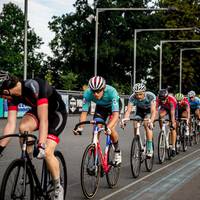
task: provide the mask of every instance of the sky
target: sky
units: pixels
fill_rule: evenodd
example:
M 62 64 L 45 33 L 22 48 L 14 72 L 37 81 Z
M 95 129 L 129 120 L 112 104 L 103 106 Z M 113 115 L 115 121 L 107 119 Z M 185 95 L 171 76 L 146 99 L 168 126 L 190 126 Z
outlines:
M 75 7 L 74 9 L 73 4 L 77 1 L 75 0 L 28 0 L 28 20 L 30 25 L 34 30 L 38 36 L 40 36 L 45 44 L 41 46 L 41 48 L 39 51 L 43 52 L 51 56 L 52 56 L 52 53 L 49 47 L 48 48 L 48 43 L 53 39 L 54 35 L 48 28 L 48 22 L 51 21 L 51 17 L 55 15 L 56 16 L 61 16 L 61 15 L 66 13 L 75 12 Z M 17 5 L 23 10 L 24 10 L 24 1 L 26 0 L 0 0 L 0 13 L 2 10 L 3 4 L 5 4 L 11 2 Z M 93 1 L 88 1 L 91 2 Z

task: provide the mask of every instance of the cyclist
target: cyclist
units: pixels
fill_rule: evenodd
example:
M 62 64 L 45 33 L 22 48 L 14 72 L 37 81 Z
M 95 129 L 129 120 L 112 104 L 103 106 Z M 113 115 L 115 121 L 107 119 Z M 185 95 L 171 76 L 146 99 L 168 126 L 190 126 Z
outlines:
M 176 154 L 175 148 L 176 140 L 176 125 L 175 116 L 177 103 L 176 98 L 168 94 L 168 90 L 166 89 L 162 89 L 158 92 L 157 101 L 157 105 L 159 118 L 163 118 L 167 115 L 168 115 L 170 120 L 171 120 L 172 124 L 171 124 L 172 144 L 172 156 L 174 157 Z M 160 127 L 162 127 L 162 123 L 160 123 Z
M 14 134 L 16 126 L 18 105 L 20 102 L 30 107 L 30 109 L 23 117 L 20 122 L 19 127 L 19 131 L 22 133 L 27 130 L 30 133 L 36 130 L 39 130 L 39 135 L 38 152 L 37 158 L 41 159 L 45 158 L 47 165 L 52 177 L 54 185 L 54 200 L 63 200 L 64 198 L 63 193 L 64 195 L 63 189 L 60 183 L 59 165 L 58 161 L 54 155 L 54 151 L 59 141 L 58 135 L 62 132 L 66 124 L 67 118 L 67 114 L 65 105 L 62 99 L 60 94 L 51 86 L 47 82 L 47 81 L 36 78 L 37 79 L 29 79 L 24 81 L 20 81 L 17 77 L 11 76 L 7 73 L 1 71 L 0 78 L 1 83 L 0 88 L 0 96 L 8 101 L 8 114 L 7 123 L 3 131 L 3 135 L 10 134 Z M 10 139 L 5 139 L 0 141 L 0 153 L 4 150 Z
M 186 136 L 189 136 L 189 127 L 190 111 L 190 105 L 187 98 L 185 97 L 184 96 L 182 93 L 177 93 L 175 96 L 175 97 L 177 101 L 177 118 L 186 118 L 187 120 L 186 132 Z
M 122 129 L 124 127 L 127 120 L 128 120 L 134 105 L 136 108 L 136 112 L 135 117 L 138 118 L 138 117 L 142 119 L 149 119 L 149 121 L 145 121 L 144 123 L 144 127 L 146 132 L 147 142 L 147 152 L 146 156 L 150 158 L 152 157 L 153 153 L 153 146 L 152 142 L 153 138 L 153 130 L 152 132 L 153 127 L 153 123 L 155 119 L 156 115 L 156 96 L 152 92 L 146 91 L 146 86 L 142 83 L 136 83 L 133 88 L 133 93 L 129 98 L 129 100 L 126 112 L 125 111 L 124 119 L 122 119 L 121 124 Z M 137 129 L 134 129 L 134 133 L 136 130 Z
M 195 91 L 192 91 L 188 92 L 188 100 L 190 105 L 191 113 L 191 114 L 195 114 L 196 118 L 197 116 L 198 122 L 198 126 L 200 126 L 200 98 L 196 96 L 196 95 Z
M 105 122 L 110 115 L 107 126 L 108 128 L 106 134 L 110 134 L 115 150 L 115 157 L 114 157 L 116 165 L 120 165 L 121 161 L 121 152 L 119 146 L 119 138 L 118 134 L 116 130 L 116 126 L 118 122 L 119 117 L 120 105 L 120 99 L 116 89 L 111 86 L 106 84 L 106 82 L 104 78 L 100 76 L 94 76 L 89 80 L 88 89 L 84 91 L 83 97 L 83 101 L 82 112 L 80 116 L 80 122 L 84 121 L 86 120 L 89 109 L 91 102 L 97 103 L 96 104 L 96 106 L 94 115 L 94 119 L 97 118 L 102 118 Z M 77 130 L 73 130 L 73 131 L 75 135 L 80 134 L 83 130 L 83 126 L 79 126 Z

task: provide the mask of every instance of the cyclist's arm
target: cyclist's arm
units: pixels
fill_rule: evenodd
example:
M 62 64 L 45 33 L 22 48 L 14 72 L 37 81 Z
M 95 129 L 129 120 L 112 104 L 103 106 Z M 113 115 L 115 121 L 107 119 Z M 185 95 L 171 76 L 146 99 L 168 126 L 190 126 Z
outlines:
M 42 105 L 38 105 L 37 110 L 39 121 L 39 143 L 46 143 L 46 141 L 48 133 L 48 102 L 44 103 L 40 104 Z
M 151 104 L 151 118 L 150 119 L 152 123 L 153 123 L 156 117 L 157 110 L 156 107 L 156 101 L 152 101 Z
M 124 115 L 124 118 L 129 118 L 131 111 L 132 113 L 133 104 L 129 102 L 127 108 L 127 109 Z
M 6 126 L 4 127 L 3 134 L 4 135 L 10 134 L 14 134 L 15 133 L 16 125 L 17 114 L 17 110 L 9 110 L 8 112 L 8 116 Z M 9 142 L 10 138 L 7 138 L 3 140 L 0 140 L 0 146 L 6 146 Z
M 79 119 L 80 122 L 85 121 L 86 121 L 88 112 L 86 111 L 82 111 L 81 115 L 80 116 L 80 121 Z M 83 127 L 83 125 L 80 126 Z
M 170 112 L 172 124 L 174 127 L 176 122 L 175 121 L 175 109 L 173 103 L 170 103 Z

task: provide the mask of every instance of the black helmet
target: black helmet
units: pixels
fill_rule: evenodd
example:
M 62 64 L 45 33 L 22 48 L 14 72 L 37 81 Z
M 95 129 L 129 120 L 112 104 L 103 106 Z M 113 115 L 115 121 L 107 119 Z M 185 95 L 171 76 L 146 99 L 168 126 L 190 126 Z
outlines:
M 3 90 L 10 89 L 14 87 L 18 81 L 18 78 L 13 76 L 10 76 L 8 72 L 6 71 L 4 71 L 0 70 L 0 94 L 2 94 Z
M 158 98 L 161 100 L 165 100 L 168 96 L 168 90 L 166 89 L 161 89 L 158 93 Z

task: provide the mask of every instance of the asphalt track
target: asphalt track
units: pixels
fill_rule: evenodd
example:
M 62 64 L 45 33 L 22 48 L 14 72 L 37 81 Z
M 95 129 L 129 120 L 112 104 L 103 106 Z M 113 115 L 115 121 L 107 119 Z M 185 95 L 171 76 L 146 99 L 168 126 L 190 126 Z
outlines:
M 155 160 L 152 172 L 147 172 L 143 163 L 142 165 L 141 174 L 137 179 L 133 178 L 131 172 L 129 159 L 132 137 L 132 127 L 129 123 L 124 131 L 118 127 L 117 129 L 120 136 L 120 145 L 122 152 L 122 161 L 120 177 L 117 187 L 113 189 L 109 189 L 105 177 L 101 178 L 98 190 L 96 196 L 92 199 L 99 200 L 156 200 L 200 200 L 200 146 L 199 144 L 188 148 L 187 152 L 182 152 L 171 160 L 167 160 L 162 164 L 158 164 L 157 153 L 157 137 L 159 130 L 157 125 L 154 132 L 155 152 Z M 58 147 L 64 155 L 67 164 L 68 176 L 68 182 L 67 199 L 72 200 L 78 200 L 85 199 L 82 193 L 80 182 L 80 171 L 81 161 L 84 150 L 91 140 L 91 127 L 85 127 L 84 131 L 82 136 L 74 136 L 72 130 L 78 121 L 78 116 L 70 116 L 66 127 L 61 137 L 61 141 Z M 6 168 L 13 159 L 20 156 L 19 142 L 14 137 L 6 149 L 2 158 L 0 158 L 0 181 L 1 181 Z M 5 120 L 0 120 L 0 129 L 1 133 L 5 124 Z M 41 161 L 36 160 L 35 163 L 37 166 L 39 172 Z M 104 142 L 103 137 L 102 135 L 102 142 Z

